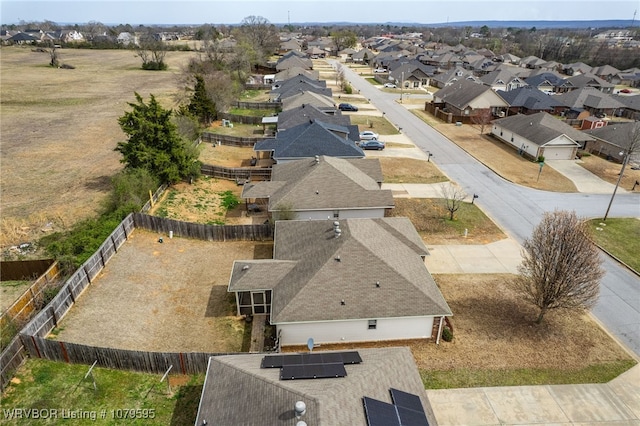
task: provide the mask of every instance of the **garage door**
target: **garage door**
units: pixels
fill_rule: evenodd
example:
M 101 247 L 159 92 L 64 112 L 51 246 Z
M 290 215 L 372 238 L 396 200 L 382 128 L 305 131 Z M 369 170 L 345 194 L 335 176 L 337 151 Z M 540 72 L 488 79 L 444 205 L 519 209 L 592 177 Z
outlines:
M 574 149 L 573 147 L 545 147 L 543 154 L 546 160 L 568 160 L 572 159 L 572 156 Z

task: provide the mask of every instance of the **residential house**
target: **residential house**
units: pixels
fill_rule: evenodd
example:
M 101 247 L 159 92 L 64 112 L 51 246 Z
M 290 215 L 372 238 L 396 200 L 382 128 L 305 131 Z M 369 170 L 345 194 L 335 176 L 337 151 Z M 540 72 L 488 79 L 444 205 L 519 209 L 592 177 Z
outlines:
M 39 41 L 40 39 L 29 34 L 22 32 L 18 32 L 20 33 L 15 34 L 8 38 L 8 41 L 12 43 L 19 44 L 33 44 Z
M 385 348 L 360 349 L 356 352 L 329 352 L 317 350 L 311 353 L 295 354 L 245 354 L 210 357 L 196 418 L 195 425 L 291 426 L 298 425 L 335 425 L 368 426 L 396 424 L 419 425 L 437 424 L 410 348 L 405 347 L 389 347 Z M 337 377 L 310 378 L 289 380 L 292 370 L 301 369 L 303 359 L 308 362 L 312 360 L 318 364 L 330 363 L 341 371 Z M 402 413 L 402 421 L 396 417 L 393 424 L 381 413 Z M 285 364 L 289 367 L 265 368 Z M 421 421 L 416 422 L 416 415 Z
M 356 50 L 352 48 L 346 48 L 337 53 L 339 54 L 338 55 L 342 61 L 349 63 L 349 62 L 353 62 L 353 55 L 357 53 L 357 50 Z
M 555 89 L 560 86 L 564 83 L 564 77 L 556 72 L 544 71 L 546 72 L 539 73 L 526 77 L 525 80 L 526 84 L 539 90 L 547 94 L 552 94 L 558 91 Z
M 482 110 L 489 110 L 493 116 L 499 116 L 501 111 L 505 111 L 509 106 L 507 102 L 488 86 L 467 80 L 462 80 L 441 89 L 434 93 L 432 103 L 441 108 L 443 111 L 451 113 L 456 117 L 469 117 L 480 114 Z
M 405 88 L 415 88 L 428 87 L 433 76 L 435 69 L 416 60 L 404 61 L 398 60 L 389 64 L 389 80 L 394 81 L 399 86 L 404 85 Z
M 355 63 L 361 63 L 368 64 L 375 58 L 376 54 L 371 50 L 367 48 L 364 48 L 351 55 L 352 61 Z
M 562 72 L 567 75 L 572 76 L 576 75 L 583 74 L 591 73 L 592 67 L 582 62 L 575 62 L 577 63 L 566 64 L 562 66 Z
M 565 93 L 556 96 L 557 100 L 568 106 L 570 110 L 566 112 L 567 117 L 574 118 L 584 111 L 588 112 L 591 115 L 600 115 L 605 114 L 609 116 L 620 115 L 621 111 L 625 108 L 625 105 L 609 94 L 603 92 L 595 88 L 590 87 L 586 87 Z
M 520 64 L 521 58 L 515 55 L 508 53 L 498 56 L 499 61 L 504 63 L 508 63 L 514 65 Z
M 521 155 L 526 155 L 534 159 L 542 156 L 547 160 L 570 160 L 575 158 L 578 149 L 587 141 L 594 140 L 591 136 L 577 130 L 545 112 L 541 112 L 533 115 L 516 115 L 494 120 L 492 124 L 492 135 L 518 150 Z
M 472 81 L 476 83 L 480 83 L 480 79 L 474 75 L 472 71 L 466 70 L 458 66 L 443 73 L 435 74 L 432 80 L 432 85 L 441 88 L 448 86 L 460 81 L 467 80 Z
M 625 154 L 629 149 L 630 145 L 635 142 L 637 146 L 640 136 L 640 122 L 621 122 L 611 123 L 602 127 L 584 131 L 595 139 L 587 143 L 584 149 L 589 152 L 620 163 L 624 161 Z M 635 152 L 631 154 L 629 161 L 636 164 L 640 164 L 640 152 Z
M 632 87 L 640 87 L 640 68 L 633 68 L 624 70 L 619 73 L 612 78 L 610 82 L 614 84 L 626 85 Z
M 357 126 L 342 126 L 326 123 L 316 120 L 310 120 L 309 122 L 278 132 L 275 138 L 262 140 L 254 145 L 254 151 L 263 153 L 262 158 L 272 158 L 277 164 L 295 160 L 313 158 L 317 156 L 325 155 L 343 158 L 364 158 L 364 152 L 355 144 L 359 139 L 359 134 Z
M 294 38 L 291 38 L 286 40 L 281 41 L 278 49 L 278 53 L 282 55 L 292 51 L 297 52 L 302 52 L 302 43 L 298 40 Z
M 604 65 L 599 67 L 593 68 L 591 74 L 592 74 L 610 83 L 611 83 L 615 76 L 619 74 L 621 71 L 617 69 L 610 65 Z
M 615 85 L 612 84 L 594 75 L 590 74 L 580 74 L 567 78 L 561 86 L 564 90 L 575 90 L 581 88 L 590 87 L 595 88 L 604 93 L 612 94 L 614 89 Z
M 285 99 L 303 92 L 310 92 L 320 94 L 328 97 L 332 97 L 332 90 L 326 87 L 326 80 L 312 80 L 302 74 L 282 82 L 277 82 L 272 86 L 273 88 L 270 93 L 270 101 L 275 102 L 283 102 Z
M 439 338 L 439 323 L 452 313 L 425 265 L 424 258 L 429 252 L 409 219 L 404 217 L 385 217 L 387 218 L 329 220 L 280 220 L 275 223 L 273 260 L 236 260 L 233 265 L 228 291 L 235 293 L 239 314 L 268 313 L 270 323 L 276 327 L 281 346 L 304 345 L 311 337 L 318 344 Z
M 319 75 L 320 76 L 319 70 L 308 70 L 298 67 L 292 67 L 279 72 L 273 75 L 273 79 L 272 83 L 276 83 L 286 81 L 290 79 L 295 77 L 302 76 L 306 77 L 310 81 L 320 81 Z
M 640 95 L 627 96 L 625 95 L 612 95 L 613 99 L 621 103 L 624 107 L 615 114 L 633 120 L 640 120 Z
M 286 56 L 277 61 L 276 66 L 276 71 L 281 71 L 292 68 L 300 68 L 304 69 L 309 70 L 313 69 L 313 64 L 310 58 L 302 58 L 296 55 L 289 55 L 291 56 Z
M 495 91 L 509 91 L 528 85 L 522 78 L 516 76 L 511 70 L 505 69 L 501 69 L 499 70 L 493 71 L 481 77 L 480 80 L 483 84 L 490 86 Z
M 336 107 L 332 97 L 324 95 L 319 93 L 303 91 L 283 99 L 282 104 L 282 110 L 285 111 L 299 107 L 303 105 L 312 105 L 326 112 L 335 111 Z
M 540 68 L 548 61 L 544 61 L 544 60 L 532 55 L 521 59 L 520 62 L 520 66 L 526 68 L 533 69 Z
M 121 44 L 125 46 L 132 45 L 138 45 L 139 40 L 137 36 L 134 34 L 127 32 L 123 32 L 119 33 L 116 39 L 117 43 Z
M 279 131 L 288 129 L 308 122 L 311 120 L 317 120 L 326 123 L 344 126 L 348 126 L 352 124 L 348 115 L 344 115 L 338 110 L 332 109 L 328 111 L 309 104 L 303 104 L 303 105 L 280 112 L 277 117 L 277 128 Z
M 379 218 L 384 217 L 387 210 L 394 207 L 392 191 L 380 189 L 383 178 L 379 159 L 347 159 L 324 156 L 319 156 L 315 158 L 298 160 L 273 165 L 271 181 L 249 183 L 244 186 L 241 197 L 249 203 L 264 207 L 277 220 L 282 211 L 299 219 L 310 219 Z
M 552 96 L 532 87 L 521 87 L 516 89 L 508 91 L 498 91 L 497 93 L 509 104 L 508 115 L 523 114 L 532 114 L 544 111 L 554 115 L 559 115 L 569 108 L 554 96 Z

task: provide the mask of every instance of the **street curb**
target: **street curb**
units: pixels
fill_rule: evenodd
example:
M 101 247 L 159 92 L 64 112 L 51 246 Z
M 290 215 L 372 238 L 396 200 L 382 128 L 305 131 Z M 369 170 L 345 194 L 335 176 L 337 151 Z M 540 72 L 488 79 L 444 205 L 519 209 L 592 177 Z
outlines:
M 597 247 L 614 260 L 626 268 L 631 272 L 640 277 L 640 272 L 637 271 L 620 259 L 596 243 L 592 241 Z

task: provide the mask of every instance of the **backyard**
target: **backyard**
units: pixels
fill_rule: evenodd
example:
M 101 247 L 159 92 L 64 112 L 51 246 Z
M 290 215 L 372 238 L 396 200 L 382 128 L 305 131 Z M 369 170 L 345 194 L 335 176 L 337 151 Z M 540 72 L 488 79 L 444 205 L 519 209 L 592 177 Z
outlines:
M 51 338 L 64 341 L 94 346 L 146 351 L 185 352 L 238 352 L 248 349 L 250 329 L 242 318 L 237 316 L 234 308 L 235 300 L 227 291 L 233 261 L 237 259 L 270 258 L 272 243 L 246 242 L 214 242 L 177 238 L 137 229 L 131 236 L 56 328 L 51 333 Z

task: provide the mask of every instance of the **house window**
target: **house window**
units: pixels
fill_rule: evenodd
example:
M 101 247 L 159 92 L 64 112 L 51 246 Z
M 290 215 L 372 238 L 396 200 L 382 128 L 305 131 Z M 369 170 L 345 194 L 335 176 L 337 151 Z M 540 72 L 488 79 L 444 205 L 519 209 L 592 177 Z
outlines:
M 377 327 L 377 320 L 368 320 L 368 328 L 369 330 L 376 329 Z
M 334 212 L 333 210 L 333 218 L 337 218 L 335 219 L 339 218 L 339 212 L 340 214 L 339 210 L 335 210 Z

